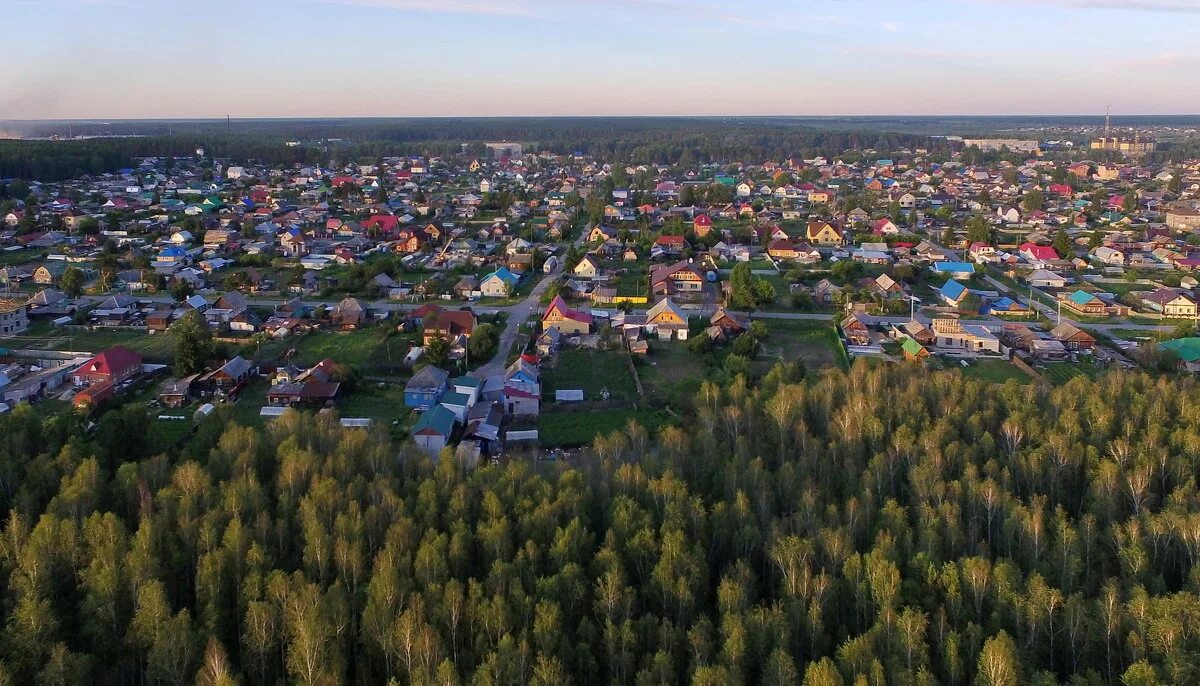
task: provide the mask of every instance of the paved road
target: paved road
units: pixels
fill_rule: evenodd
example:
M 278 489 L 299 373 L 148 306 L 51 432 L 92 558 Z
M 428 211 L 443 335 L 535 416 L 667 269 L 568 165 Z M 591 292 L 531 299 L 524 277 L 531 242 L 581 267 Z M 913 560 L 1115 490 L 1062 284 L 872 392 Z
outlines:
M 1129 330 L 1153 332 L 1172 332 L 1175 327 L 1167 325 L 1149 325 L 1126 322 L 1109 324 L 1080 322 L 1072 319 L 1068 316 L 1059 314 L 1058 310 L 1036 298 L 1031 299 L 1026 296 L 1020 298 L 1024 302 L 1031 302 L 1034 307 L 1053 322 L 1062 321 L 1081 328 L 1087 328 L 1106 334 L 1113 330 Z M 990 284 L 1003 292 L 1009 293 L 1015 296 L 1021 296 L 1005 284 L 985 274 L 983 278 Z M 1039 290 L 1039 294 L 1050 297 Z
M 505 329 L 502 333 L 496 355 L 490 362 L 476 370 L 476 375 L 483 378 L 504 373 L 509 352 L 519 333 L 521 327 L 540 304 L 540 299 L 552 283 L 556 282 L 562 277 L 565 255 L 560 258 L 554 271 L 541 280 L 527 297 L 516 305 L 492 308 L 495 311 L 504 311 L 509 313 Z M 576 248 L 586 243 L 587 233 L 582 231 L 580 236 L 572 243 Z

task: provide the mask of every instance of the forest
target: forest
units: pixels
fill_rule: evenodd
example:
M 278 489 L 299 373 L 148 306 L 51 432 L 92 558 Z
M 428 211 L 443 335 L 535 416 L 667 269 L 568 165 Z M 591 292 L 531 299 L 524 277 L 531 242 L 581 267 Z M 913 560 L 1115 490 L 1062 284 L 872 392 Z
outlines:
M 1196 478 L 1200 449 L 1200 390 L 1193 382 L 1116 372 L 1093 382 L 1081 376 L 1062 386 L 991 384 L 947 372 L 860 365 L 807 378 L 796 368 L 779 366 L 755 382 L 703 383 L 686 418 L 652 435 L 632 421 L 567 463 L 510 462 L 467 469 L 447 451 L 435 463 L 376 432 L 342 429 L 333 416 L 289 412 L 262 431 L 236 425 L 223 407 L 178 448 L 152 455 L 143 407 L 107 411 L 94 427 L 71 415 L 41 416 L 26 406 L 0 418 L 0 497 L 6 516 L 0 536 L 0 684 L 675 684 L 804 684 L 808 686 L 907 684 L 1185 684 L 1200 680 L 1200 522 Z
M 792 156 L 841 155 L 847 151 L 871 148 L 886 151 L 938 144 L 928 137 L 868 130 L 817 129 L 788 122 L 679 118 L 519 118 L 515 119 L 311 120 L 246 120 L 230 123 L 145 123 L 109 124 L 93 133 L 125 136 L 76 140 L 0 140 L 0 177 L 57 181 L 134 166 L 136 156 L 192 157 L 202 147 L 208 156 L 246 163 L 257 161 L 274 164 L 346 162 L 401 155 L 452 156 L 461 153 L 465 142 L 471 155 L 485 156 L 484 141 L 509 140 L 525 142 L 528 151 L 577 152 L 608 161 L 690 165 L 707 162 L 781 160 Z M 86 125 L 76 125 L 76 132 L 88 132 Z

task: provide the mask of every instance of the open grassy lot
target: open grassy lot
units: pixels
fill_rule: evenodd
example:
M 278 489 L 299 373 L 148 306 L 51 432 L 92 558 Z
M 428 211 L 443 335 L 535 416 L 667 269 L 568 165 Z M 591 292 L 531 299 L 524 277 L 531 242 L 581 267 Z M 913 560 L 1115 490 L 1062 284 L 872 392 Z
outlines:
M 606 434 L 624 428 L 630 419 L 634 419 L 652 434 L 671 419 L 668 414 L 660 411 L 639 410 L 633 407 L 603 410 L 571 412 L 567 411 L 543 413 L 539 419 L 539 440 L 543 447 L 565 447 L 589 444 L 597 434 Z
M 978 359 L 971 361 L 970 367 L 962 367 L 957 361 L 949 360 L 945 362 L 948 368 L 956 368 L 965 376 L 976 378 L 995 383 L 1003 383 L 1011 379 L 1015 380 L 1021 383 L 1026 383 L 1030 381 L 1030 377 L 1007 360 Z
M 680 411 L 687 408 L 691 400 L 698 392 L 705 375 L 704 360 L 688 350 L 685 342 L 668 342 L 652 341 L 650 355 L 638 361 L 637 370 L 649 403 L 658 406 L 668 406 Z
M 1124 282 L 1104 282 L 1092 284 L 1097 288 L 1103 291 L 1119 296 L 1125 295 L 1132 292 L 1147 292 L 1155 290 L 1155 286 L 1149 284 L 1145 284 Z
M 843 367 L 834 329 L 831 322 L 816 320 L 765 320 L 770 334 L 763 342 L 758 360 L 772 364 L 781 358 L 787 362 L 800 358 L 807 369 L 816 370 L 832 367 Z
M 585 401 L 599 400 L 601 392 L 605 387 L 609 390 L 611 402 L 635 401 L 637 397 L 636 389 L 625 352 L 616 351 L 565 350 L 558 354 L 554 362 L 542 368 L 543 397 L 552 403 L 555 391 L 567 389 L 583 389 Z
M 359 418 L 366 417 L 382 423 L 388 424 L 404 415 L 409 414 L 410 410 L 404 404 L 404 386 L 399 383 L 388 383 L 381 390 L 377 384 L 364 382 L 356 389 L 339 400 L 336 406 L 340 416 Z
M 1065 361 L 1048 363 L 1042 373 L 1045 378 L 1055 385 L 1062 385 L 1078 376 L 1083 376 L 1089 379 L 1094 379 L 1103 374 L 1103 370 L 1088 360 L 1075 363 Z
M 174 353 L 174 337 L 168 332 L 161 332 L 152 335 L 144 331 L 130 330 L 101 330 L 65 329 L 57 331 L 48 332 L 38 336 L 24 336 L 7 339 L 13 347 L 41 348 L 55 350 L 98 352 L 111 347 L 119 345 L 141 353 L 148 361 L 160 363 L 171 363 Z

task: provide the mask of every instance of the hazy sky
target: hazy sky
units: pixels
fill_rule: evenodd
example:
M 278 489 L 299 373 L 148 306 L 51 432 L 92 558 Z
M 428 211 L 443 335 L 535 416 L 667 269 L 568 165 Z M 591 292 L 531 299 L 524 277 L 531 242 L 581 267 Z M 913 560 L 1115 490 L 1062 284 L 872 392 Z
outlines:
M 1200 114 L 1200 0 L 0 0 L 0 23 L 7 27 L 0 45 L 0 119 L 181 117 L 708 114 L 1096 114 L 1108 104 L 1119 114 Z

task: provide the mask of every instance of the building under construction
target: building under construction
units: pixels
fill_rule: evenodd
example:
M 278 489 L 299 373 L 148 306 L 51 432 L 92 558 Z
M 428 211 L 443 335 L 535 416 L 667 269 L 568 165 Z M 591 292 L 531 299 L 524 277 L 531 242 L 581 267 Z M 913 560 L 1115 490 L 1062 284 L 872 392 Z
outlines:
M 1110 113 L 1106 113 L 1105 124 L 1103 135 L 1091 141 L 1090 148 L 1096 150 L 1115 152 L 1128 156 L 1142 156 L 1155 151 L 1156 143 L 1153 138 L 1142 136 L 1135 130 L 1131 136 L 1119 131 L 1114 131 L 1111 126 L 1111 118 Z

